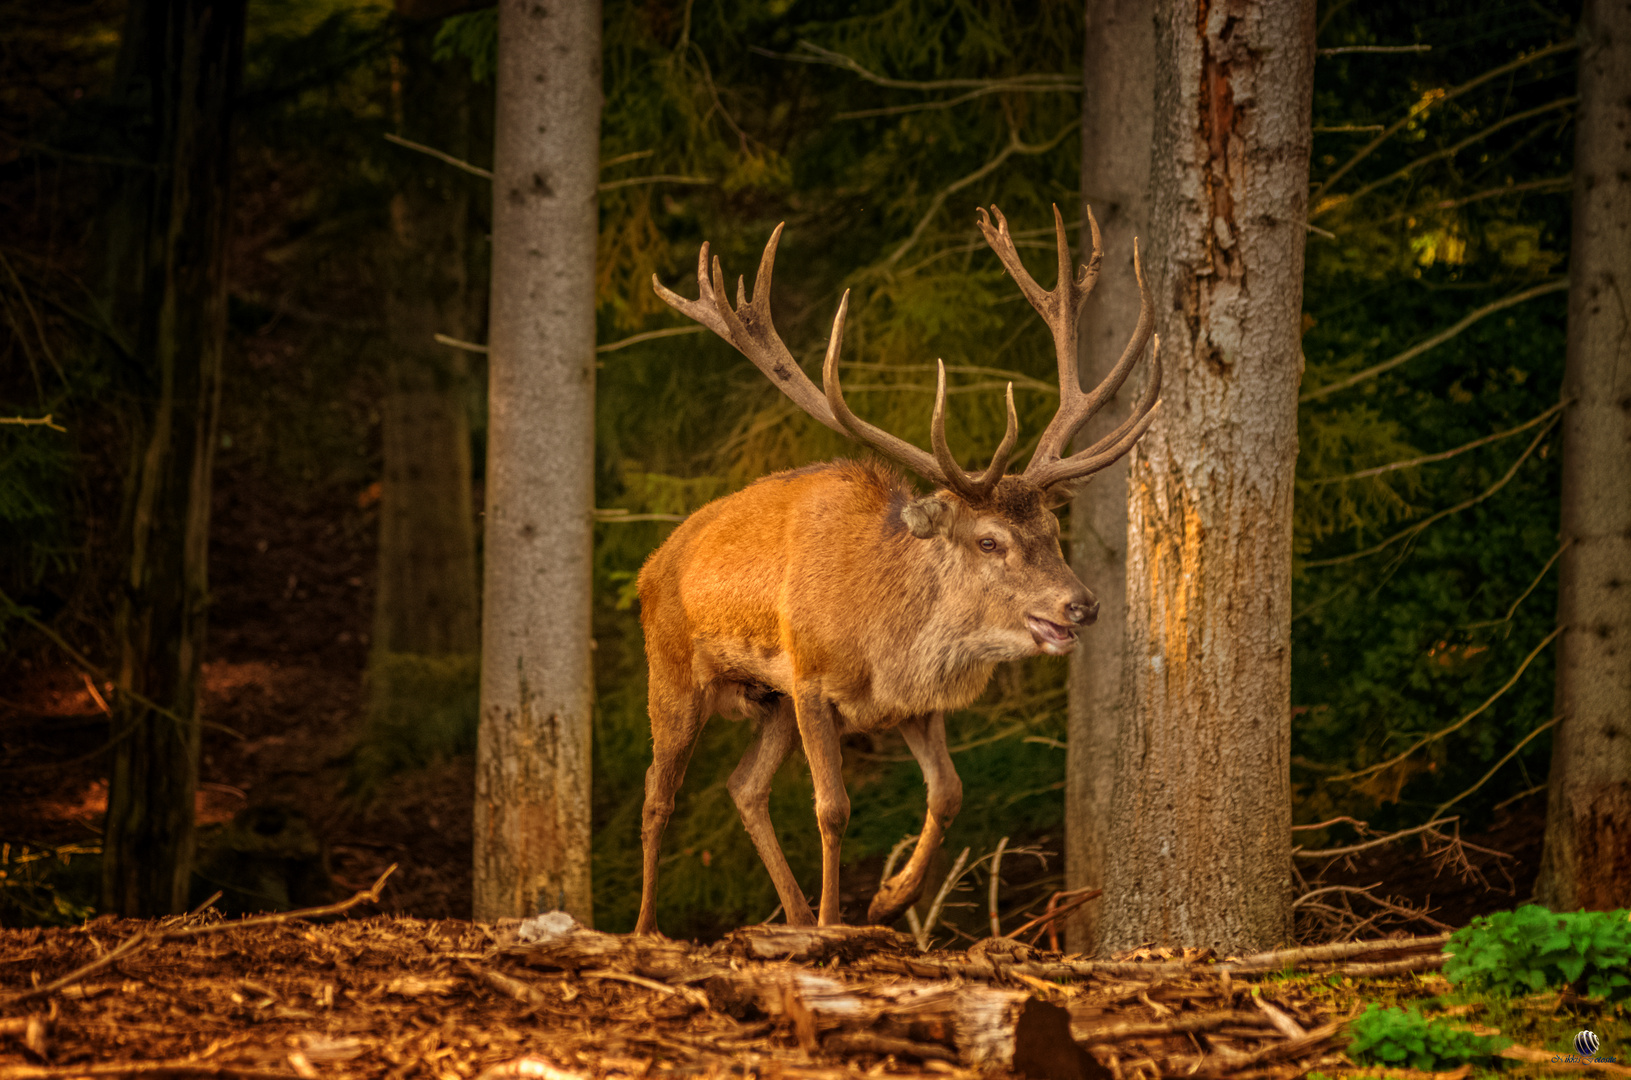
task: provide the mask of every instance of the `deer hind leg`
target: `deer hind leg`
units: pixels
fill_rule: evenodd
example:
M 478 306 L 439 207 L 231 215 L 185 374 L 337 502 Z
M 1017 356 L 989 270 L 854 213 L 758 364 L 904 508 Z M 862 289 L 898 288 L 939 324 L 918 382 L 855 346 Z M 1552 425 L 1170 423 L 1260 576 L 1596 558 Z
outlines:
M 705 693 L 688 687 L 668 692 L 656 683 L 654 678 L 648 703 L 653 739 L 653 761 L 647 772 L 642 821 L 643 879 L 641 904 L 635 933 L 656 933 L 655 896 L 661 839 L 674 808 L 674 797 L 683 780 L 688 763 L 706 717 Z
M 794 699 L 798 730 L 812 776 L 816 816 L 823 848 L 822 884 L 818 926 L 841 925 L 839 890 L 841 844 L 850 814 L 850 802 L 843 783 L 839 722 L 836 710 L 820 697 L 819 689 L 799 689 Z
M 947 748 L 943 712 L 908 720 L 899 729 L 923 772 L 928 791 L 926 820 L 913 854 L 904 868 L 881 885 L 868 909 L 868 922 L 880 925 L 891 925 L 920 896 L 930 862 L 961 805 L 962 784 L 956 773 Z
M 785 858 L 774 831 L 768 809 L 769 797 L 774 776 L 793 748 L 797 734 L 797 723 L 791 700 L 783 697 L 763 720 L 754 740 L 728 781 L 728 789 L 738 809 L 744 825 L 773 881 L 789 925 L 806 926 L 815 924 L 815 917 Z

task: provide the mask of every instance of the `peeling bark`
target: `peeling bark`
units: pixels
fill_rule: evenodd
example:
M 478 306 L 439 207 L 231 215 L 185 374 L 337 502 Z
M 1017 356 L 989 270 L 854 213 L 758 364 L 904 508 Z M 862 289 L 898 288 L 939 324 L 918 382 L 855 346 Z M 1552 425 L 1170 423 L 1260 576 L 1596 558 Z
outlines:
M 1297 446 L 1296 407 L 1314 45 L 1312 0 L 1165 0 L 1156 16 L 1156 129 L 1152 157 L 1151 262 L 1165 376 L 1160 417 L 1131 454 L 1128 536 L 1128 651 L 1124 677 L 1130 705 L 1117 760 L 1101 951 L 1148 941 L 1237 952 L 1278 946 L 1290 936 L 1289 640 L 1293 475 Z
M 502 0 L 499 13 L 492 289 L 489 341 L 489 432 L 484 545 L 483 646 L 475 808 L 474 917 L 482 921 L 561 908 L 590 925 L 590 731 L 593 688 L 590 659 L 594 421 L 595 270 L 601 80 L 599 3 L 586 0 L 543 5 L 523 0 Z
M 1576 133 L 1567 354 L 1564 383 L 1561 537 L 1566 546 L 1559 560 L 1559 623 L 1565 628 L 1559 642 L 1555 709 L 1564 718 L 1554 732 L 1544 847 L 1536 898 L 1555 910 L 1609 910 L 1631 905 L 1631 501 L 1625 497 L 1631 490 L 1631 5 L 1622 0 L 1587 0 L 1581 22 L 1580 103 Z
M 1082 184 L 1084 205 L 1092 208 L 1100 224 L 1107 266 L 1085 306 L 1080 343 L 1080 368 L 1084 389 L 1098 384 L 1114 366 L 1137 324 L 1140 301 L 1133 265 L 1134 238 L 1141 238 L 1148 261 L 1148 188 L 1154 102 L 1154 33 L 1152 12 L 1143 0 L 1086 0 Z M 1065 830 L 1065 888 L 1072 890 L 1102 888 L 1105 856 L 1110 837 L 1110 804 L 1117 740 L 1126 703 L 1122 685 L 1127 619 L 1126 559 L 1128 458 L 1123 458 L 1094 478 L 1073 501 L 1070 516 L 1072 568 L 1101 601 L 1096 625 L 1083 633 L 1070 665 Z M 1077 437 L 1082 448 L 1114 430 L 1127 417 L 1140 388 L 1128 384 Z M 1064 922 L 1068 950 L 1092 954 L 1097 947 L 1100 904 L 1089 902 Z M 1083 228 L 1084 263 L 1092 243 Z

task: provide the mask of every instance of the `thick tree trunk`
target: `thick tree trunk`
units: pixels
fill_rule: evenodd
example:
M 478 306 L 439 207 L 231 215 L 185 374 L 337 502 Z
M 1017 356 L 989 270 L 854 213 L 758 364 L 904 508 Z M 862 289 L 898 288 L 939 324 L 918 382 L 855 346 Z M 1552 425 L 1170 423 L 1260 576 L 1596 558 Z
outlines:
M 117 686 L 109 796 L 103 847 L 104 908 L 128 916 L 155 916 L 185 909 L 194 852 L 194 804 L 200 743 L 199 694 L 206 621 L 211 478 L 226 324 L 226 248 L 232 160 L 230 140 L 231 107 L 240 76 L 244 20 L 244 0 L 139 0 L 131 5 L 118 67 L 116 97 L 130 112 L 129 130 L 155 169 L 126 172 L 113 204 L 107 267 L 113 319 L 128 334 L 139 371 L 123 520 L 127 562 L 116 612 Z M 160 712 L 133 700 L 131 691 L 162 707 Z
M 1564 414 L 1561 534 L 1565 548 L 1559 562 L 1559 623 L 1566 628 L 1559 643 L 1556 702 L 1562 721 L 1554 731 L 1543 858 L 1535 897 L 1554 910 L 1608 910 L 1631 905 L 1631 499 L 1631 320 L 1625 293 L 1631 286 L 1631 5 L 1624 0 L 1587 0 L 1581 23 L 1580 102 L 1576 134 L 1567 354 L 1563 398 L 1572 402 Z
M 587 925 L 590 920 L 591 575 L 593 506 L 595 277 L 599 125 L 601 108 L 600 7 L 596 0 L 570 0 L 542 6 L 520 0 L 502 0 L 499 13 L 492 292 L 489 338 L 489 439 L 486 498 L 481 711 L 475 805 L 474 915 L 481 920 L 563 908 Z
M 1156 129 L 1152 155 L 1151 282 L 1166 373 L 1160 417 L 1132 453 L 1128 537 L 1128 713 L 1118 756 L 1100 950 L 1151 940 L 1237 952 L 1278 946 L 1290 935 L 1289 634 L 1293 483 L 1314 37 L 1313 0 L 1271 0 L 1211 5 L 1204 0 L 1163 0 L 1156 18 Z
M 391 208 L 392 237 L 382 248 L 379 272 L 386 286 L 386 387 L 381 411 L 384 462 L 371 674 L 373 709 L 393 711 L 415 708 L 392 683 L 391 673 L 419 658 L 467 657 L 474 666 L 480 633 L 465 354 L 434 343 L 436 332 L 468 340 L 477 336 L 478 317 L 470 275 L 472 178 L 438 162 L 402 150 L 403 168 Z M 471 82 L 462 65 L 434 63 L 431 53 L 438 22 L 403 20 L 399 103 L 404 137 L 466 159 L 471 157 Z M 413 679 L 415 695 L 426 692 L 423 677 Z M 450 669 L 444 662 L 418 672 Z
M 1133 269 L 1133 239 L 1147 235 L 1149 173 L 1154 101 L 1154 29 L 1149 5 L 1141 0 L 1086 0 L 1082 184 L 1084 208 L 1091 207 L 1100 222 L 1107 265 L 1087 303 L 1080 342 L 1080 368 L 1085 388 L 1101 382 L 1120 356 L 1137 323 L 1140 301 Z M 1070 666 L 1065 833 L 1066 889 L 1102 888 L 1117 740 L 1126 699 L 1121 690 L 1126 639 L 1127 458 L 1101 472 L 1073 501 L 1070 522 L 1074 570 L 1101 601 L 1097 625 L 1083 634 Z M 1100 904 L 1090 901 L 1065 923 L 1069 951 L 1091 953 L 1097 948 Z M 1138 387 L 1129 385 L 1089 424 L 1078 440 L 1085 448 L 1125 420 Z M 1092 240 L 1082 228 L 1083 262 L 1088 260 Z

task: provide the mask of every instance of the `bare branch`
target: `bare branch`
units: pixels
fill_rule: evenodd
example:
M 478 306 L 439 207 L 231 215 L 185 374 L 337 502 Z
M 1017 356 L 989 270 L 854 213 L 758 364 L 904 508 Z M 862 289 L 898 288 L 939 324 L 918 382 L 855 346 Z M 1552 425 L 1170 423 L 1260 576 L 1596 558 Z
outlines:
M 638 333 L 628 337 L 597 346 L 596 353 L 607 353 L 620 350 L 646 341 L 703 332 L 708 328 L 700 325 L 687 326 L 666 328 Z M 487 354 L 489 350 L 487 345 L 470 342 L 439 333 L 433 335 L 435 341 L 442 345 L 478 354 Z
M 596 508 L 593 512 L 596 522 L 603 524 L 619 524 L 656 521 L 665 522 L 683 522 L 689 515 L 658 513 L 634 513 L 624 508 Z
M 1386 128 L 1321 183 L 1309 199 L 1309 206 L 1317 206 L 1331 187 L 1393 135 L 1434 107 L 1455 99 L 1485 83 L 1546 57 L 1577 48 L 1578 42 L 1572 39 L 1558 42 L 1526 54 L 1486 72 L 1435 97 L 1425 98 L 1412 107 L 1405 115 Z
M 1567 402 L 1560 402 L 1517 427 L 1485 436 L 1456 448 L 1410 459 L 1392 462 L 1339 476 L 1315 479 L 1308 482 L 1310 486 L 1320 486 L 1362 479 L 1390 472 L 1446 460 L 1463 453 L 1522 432 L 1542 422 L 1566 406 Z
M 1352 845 L 1337 848 L 1306 851 L 1300 848 L 1292 848 L 1292 858 L 1313 860 L 1344 857 L 1390 844 L 1412 835 L 1434 831 L 1437 827 L 1458 820 L 1454 817 L 1440 819 L 1434 819 L 1425 824 Z
M 1541 443 L 1559 421 L 1555 415 L 1542 429 L 1502 477 L 1482 492 L 1462 502 L 1433 514 L 1371 547 L 1364 550 L 1330 558 L 1305 561 L 1304 568 L 1315 568 L 1355 561 L 1380 552 L 1395 543 L 1418 535 L 1436 522 L 1479 503 L 1494 495 L 1510 481 L 1521 466 Z
M 988 162 L 937 192 L 907 239 L 880 264 L 880 269 L 891 269 L 921 238 L 950 195 L 977 182 L 992 173 L 1014 154 L 1037 155 L 1050 151 L 1080 126 L 1080 120 L 1073 120 L 1046 142 L 1039 144 L 1026 144 L 1021 139 L 1017 128 L 1011 128 L 1009 143 Z
M 434 158 L 465 172 L 491 181 L 493 177 L 492 171 L 480 167 L 429 146 L 404 138 L 393 133 L 385 133 L 383 136 L 386 141 L 418 152 Z
M 617 351 L 646 341 L 682 335 L 704 332 L 707 328 L 700 325 L 664 328 L 640 333 L 595 347 L 597 353 L 607 353 Z
M 390 142 L 434 158 L 462 171 L 492 181 L 493 172 L 426 145 L 386 132 L 383 137 Z M 646 176 L 627 178 L 599 183 L 596 190 L 607 191 L 630 186 L 652 183 L 670 183 L 708 185 L 716 183 L 712 178 L 667 174 L 655 174 Z M 619 156 L 601 164 L 601 168 L 650 156 L 654 151 L 647 150 Z
M 1080 92 L 1082 87 L 1080 77 L 1061 73 L 1033 73 L 1002 79 L 965 78 L 922 81 L 896 79 L 876 74 L 845 54 L 825 48 L 807 40 L 800 40 L 797 46 L 806 53 L 778 53 L 759 47 L 750 47 L 751 51 L 772 58 L 804 63 L 832 65 L 850 71 L 866 81 L 889 88 L 927 91 L 974 88 L 991 88 L 1002 91 L 1039 92 Z
M 1500 619 L 1467 624 L 1469 629 L 1510 622 L 1521 603 L 1531 594 L 1565 550 L 1574 542 L 1574 537 L 1567 538 L 1547 561 L 1528 586 L 1510 606 L 1505 616 Z
M 1448 328 L 1388 359 L 1341 379 L 1305 392 L 1299 396 L 1299 405 L 1348 388 L 1407 362 L 1456 336 L 1481 319 L 1525 301 L 1568 289 L 1567 278 L 1548 281 L 1500 299 L 1473 311 Z
M 1369 823 L 1359 821 L 1349 816 L 1344 815 L 1318 823 L 1302 825 L 1293 825 L 1290 831 L 1317 831 L 1341 823 L 1351 823 L 1362 829 Z
M 1578 96 L 1571 96 L 1505 117 L 1452 145 L 1414 159 L 1384 177 L 1367 183 L 1350 193 L 1334 197 L 1315 207 L 1309 216 L 1316 217 L 1361 198 L 1375 190 L 1407 175 L 1415 169 L 1434 161 L 1452 157 L 1467 147 L 1486 138 L 1507 127 L 1528 119 L 1577 104 Z
M 1377 224 L 1385 224 L 1418 214 L 1455 209 L 1474 202 L 1511 195 L 1529 193 L 1540 193 L 1569 190 L 1573 183 L 1572 173 L 1518 184 L 1507 184 L 1488 189 L 1455 199 L 1447 199 L 1400 211 L 1380 220 Z
M 1446 809 L 1474 793 L 1492 778 L 1495 773 L 1518 753 L 1531 741 L 1545 731 L 1555 726 L 1564 718 L 1560 715 L 1537 727 L 1515 745 L 1474 784 L 1464 791 L 1440 805 L 1433 813 L 1435 818 Z
M 670 183 L 690 185 L 714 185 L 717 181 L 712 178 L 671 174 L 652 174 L 644 176 L 627 178 L 618 180 L 600 182 L 597 186 L 598 191 L 604 192 L 637 185 L 660 183 Z
M 0 425 L 43 426 L 64 433 L 68 430 L 53 421 L 53 414 L 48 414 L 42 417 L 0 417 Z
M 1414 45 L 1390 46 L 1373 45 L 1343 46 L 1316 49 L 1316 56 L 1328 56 L 1364 53 L 1386 54 L 1423 53 L 1431 51 L 1432 46 L 1428 44 L 1418 44 Z
M 1487 709 L 1516 683 L 1536 656 L 1563 632 L 1564 626 L 1558 626 L 1533 648 L 1505 683 L 1476 708 L 1446 727 L 1424 736 L 1404 751 L 1382 762 L 1364 769 L 1330 778 L 1334 781 L 1347 781 L 1365 778 L 1392 767 L 1405 760 L 1423 747 L 1446 737 L 1464 726 Z

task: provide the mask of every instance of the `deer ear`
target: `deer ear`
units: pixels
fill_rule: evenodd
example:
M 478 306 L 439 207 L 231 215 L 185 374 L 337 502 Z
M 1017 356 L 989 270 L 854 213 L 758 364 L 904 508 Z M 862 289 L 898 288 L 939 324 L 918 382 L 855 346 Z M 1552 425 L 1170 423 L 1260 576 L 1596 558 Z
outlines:
M 918 538 L 928 539 L 943 531 L 950 521 L 951 507 L 944 501 L 934 496 L 927 496 L 912 501 L 901 509 L 901 518 L 911 533 Z

